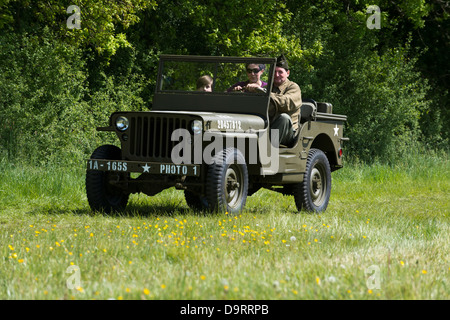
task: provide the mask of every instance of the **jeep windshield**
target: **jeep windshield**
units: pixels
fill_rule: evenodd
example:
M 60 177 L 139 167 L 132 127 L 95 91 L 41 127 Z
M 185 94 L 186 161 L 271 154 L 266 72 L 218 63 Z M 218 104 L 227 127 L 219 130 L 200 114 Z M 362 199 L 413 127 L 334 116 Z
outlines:
M 160 58 L 156 90 L 153 102 L 153 110 L 176 111 L 193 111 L 231 113 L 256 114 L 266 119 L 276 58 L 259 58 L 219 57 L 163 55 Z M 257 90 L 250 92 L 243 90 L 233 91 L 232 86 L 248 80 L 247 68 L 250 74 L 265 69 L 260 78 L 264 85 L 264 90 Z M 212 81 L 210 92 L 201 91 L 197 87 L 198 79 L 207 75 Z

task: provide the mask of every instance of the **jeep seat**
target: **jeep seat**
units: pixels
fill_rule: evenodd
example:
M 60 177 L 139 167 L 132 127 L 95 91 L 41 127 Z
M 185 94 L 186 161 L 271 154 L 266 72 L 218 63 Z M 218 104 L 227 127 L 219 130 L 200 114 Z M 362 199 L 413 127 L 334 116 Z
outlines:
M 317 104 L 314 100 L 310 99 L 305 99 L 302 103 L 299 115 L 298 128 L 296 131 L 292 141 L 289 147 L 292 147 L 296 145 L 298 139 L 299 133 L 303 124 L 304 123 L 311 120 L 315 117 L 317 108 Z M 281 147 L 285 147 L 287 146 L 283 146 Z
M 311 102 L 303 102 L 301 108 L 299 116 L 299 123 L 302 124 L 313 119 L 315 116 L 315 115 L 317 108 L 315 104 Z

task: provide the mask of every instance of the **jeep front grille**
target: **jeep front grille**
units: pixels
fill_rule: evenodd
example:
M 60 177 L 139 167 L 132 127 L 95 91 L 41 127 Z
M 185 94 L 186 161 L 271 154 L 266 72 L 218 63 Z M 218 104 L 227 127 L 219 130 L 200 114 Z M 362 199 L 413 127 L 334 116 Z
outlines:
M 129 118 L 130 122 L 130 130 L 128 144 L 129 148 L 128 149 L 130 159 L 137 160 L 171 162 L 171 153 L 174 146 L 179 142 L 175 141 L 171 141 L 172 132 L 177 129 L 188 129 L 188 124 L 190 123 L 190 119 L 184 119 L 177 115 L 172 116 L 168 115 L 159 115 L 149 114 L 147 115 L 134 115 Z

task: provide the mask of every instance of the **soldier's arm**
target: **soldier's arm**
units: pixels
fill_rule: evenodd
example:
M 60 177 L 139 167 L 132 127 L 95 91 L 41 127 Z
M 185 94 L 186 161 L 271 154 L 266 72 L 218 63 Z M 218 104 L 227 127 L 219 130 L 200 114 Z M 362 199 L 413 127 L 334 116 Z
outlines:
M 290 113 L 295 110 L 301 107 L 302 102 L 301 93 L 300 87 L 296 83 L 292 82 L 283 94 L 281 92 L 280 94 L 276 93 L 271 93 L 271 101 L 270 103 L 271 113 L 275 111 L 277 114 L 282 113 Z

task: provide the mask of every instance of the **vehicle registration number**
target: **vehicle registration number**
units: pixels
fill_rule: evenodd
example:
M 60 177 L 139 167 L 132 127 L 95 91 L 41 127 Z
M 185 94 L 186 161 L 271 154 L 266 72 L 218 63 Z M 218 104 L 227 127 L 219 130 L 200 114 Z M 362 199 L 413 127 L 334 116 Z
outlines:
M 141 173 L 160 174 L 177 175 L 186 176 L 200 176 L 200 165 L 164 163 L 156 163 L 133 161 L 119 161 L 107 160 L 89 159 L 87 162 L 87 169 L 90 170 L 124 172 L 134 172 Z

